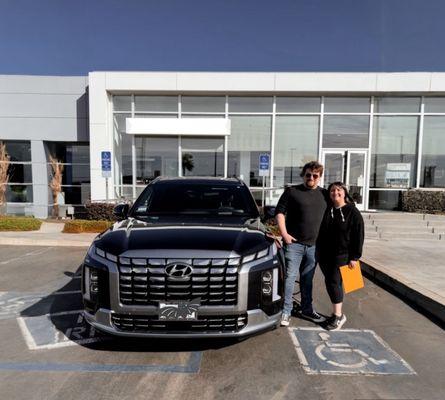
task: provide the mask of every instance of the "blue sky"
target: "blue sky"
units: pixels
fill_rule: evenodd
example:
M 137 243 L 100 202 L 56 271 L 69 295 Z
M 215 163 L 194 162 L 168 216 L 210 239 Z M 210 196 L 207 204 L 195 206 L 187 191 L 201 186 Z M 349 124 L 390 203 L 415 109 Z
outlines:
M 86 75 L 89 71 L 107 70 L 191 71 L 445 71 L 444 30 L 445 1 L 439 0 L 225 0 L 0 0 L 0 74 L 67 75 Z

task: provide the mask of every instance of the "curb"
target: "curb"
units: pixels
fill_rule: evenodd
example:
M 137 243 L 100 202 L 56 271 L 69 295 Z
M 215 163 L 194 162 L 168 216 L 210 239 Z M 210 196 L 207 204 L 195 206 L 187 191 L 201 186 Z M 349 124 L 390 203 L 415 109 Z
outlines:
M 54 247 L 52 246 L 67 247 L 89 247 L 93 241 L 81 241 L 65 240 L 43 239 L 19 238 L 0 238 L 0 245 L 4 245 L 17 246 L 19 245 L 24 246 L 49 246 Z
M 445 297 L 439 295 L 415 283 L 408 280 L 394 272 L 368 258 L 364 257 L 361 261 L 362 271 L 377 282 L 388 288 L 404 299 L 415 305 L 419 309 L 426 314 L 432 316 L 443 324 L 445 324 Z

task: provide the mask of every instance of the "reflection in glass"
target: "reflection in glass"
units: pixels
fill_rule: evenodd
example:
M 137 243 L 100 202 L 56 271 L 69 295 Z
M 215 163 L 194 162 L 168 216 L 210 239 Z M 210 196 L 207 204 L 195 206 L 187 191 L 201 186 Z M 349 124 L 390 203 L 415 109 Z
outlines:
M 373 190 L 369 192 L 369 208 L 372 209 L 398 210 L 402 209 L 401 208 L 401 198 L 402 192 L 394 190 L 388 191 Z
M 181 102 L 182 112 L 198 112 L 225 113 L 225 97 L 223 96 L 218 97 L 210 96 L 181 96 Z
M 113 96 L 113 110 L 116 111 L 125 111 L 130 112 L 131 110 L 131 96 Z
M 6 151 L 10 158 L 10 162 L 31 162 L 31 145 L 30 141 L 17 141 L 1 140 L 6 146 Z
M 427 113 L 445 113 L 445 97 L 428 97 L 424 98 L 424 112 Z
M 224 176 L 224 138 L 215 138 L 183 137 L 181 141 L 182 156 L 182 176 Z
M 445 187 L 445 117 L 433 116 L 425 116 L 424 121 L 423 140 L 420 182 L 420 186 L 425 187 Z
M 344 157 L 343 153 L 326 153 L 324 161 L 324 187 L 327 188 L 331 183 L 345 180 L 344 179 Z
M 31 164 L 14 163 L 10 163 L 8 168 L 9 182 L 14 183 L 32 183 L 32 168 Z
M 235 97 L 229 96 L 229 112 L 242 112 L 249 113 L 247 112 L 262 113 L 272 113 L 273 109 L 273 97 Z
M 178 96 L 135 96 L 135 111 L 138 112 L 144 111 L 145 112 L 178 112 Z
M 363 196 L 365 168 L 365 154 L 361 153 L 348 152 L 348 158 L 349 156 L 348 164 L 349 172 L 348 170 L 349 178 L 348 183 L 349 193 L 356 204 L 363 204 Z
M 307 112 L 313 113 L 320 112 L 320 103 L 321 105 L 320 97 L 276 97 L 276 113 L 303 113 Z
M 318 146 L 319 116 L 276 116 L 275 139 L 274 185 L 281 187 L 290 183 L 301 183 L 302 179 L 300 175 L 301 170 L 305 163 L 317 159 Z
M 8 184 L 6 190 L 5 196 L 7 202 L 25 203 L 33 203 L 33 189 L 32 185 L 20 185 Z
M 135 136 L 136 156 L 136 168 L 137 184 L 146 184 L 158 176 L 163 176 L 174 177 L 178 176 L 178 137 L 145 137 Z
M 324 116 L 323 139 L 323 147 L 330 148 L 368 148 L 369 124 L 369 116 Z
M 259 175 L 259 155 L 262 153 L 270 153 L 271 133 L 271 117 L 267 116 L 231 116 L 231 134 L 228 141 L 228 176 L 237 176 L 244 180 L 250 186 L 262 186 L 262 179 Z M 268 183 L 268 178 L 266 178 L 266 186 Z
M 416 113 L 420 111 L 420 97 L 375 97 L 374 113 Z
M 374 117 L 374 126 L 372 144 L 370 187 L 400 187 L 405 188 L 415 186 L 416 156 L 416 147 L 418 127 L 418 117 L 383 117 Z
M 324 112 L 341 113 L 370 113 L 370 97 L 324 97 Z

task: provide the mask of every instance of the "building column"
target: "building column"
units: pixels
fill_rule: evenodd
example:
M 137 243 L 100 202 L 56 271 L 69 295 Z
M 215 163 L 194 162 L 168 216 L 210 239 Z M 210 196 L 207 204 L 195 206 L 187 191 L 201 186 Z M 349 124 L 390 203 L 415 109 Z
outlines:
M 36 218 L 47 218 L 49 206 L 48 201 L 48 176 L 47 163 L 44 142 L 41 140 L 31 140 L 31 147 L 32 174 L 33 184 L 33 213 Z

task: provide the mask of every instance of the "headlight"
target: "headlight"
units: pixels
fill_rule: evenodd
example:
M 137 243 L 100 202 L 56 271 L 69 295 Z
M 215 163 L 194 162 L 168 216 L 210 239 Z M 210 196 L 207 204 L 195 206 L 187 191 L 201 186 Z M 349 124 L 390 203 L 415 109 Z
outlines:
M 278 294 L 278 268 L 274 268 L 272 269 L 263 271 L 261 275 L 261 283 L 263 303 L 268 304 L 271 302 L 274 302 L 282 298 Z
M 110 253 L 103 251 L 103 250 L 96 247 L 95 249 L 95 253 L 99 256 L 103 258 L 107 259 L 113 262 L 117 262 L 118 257 Z
M 246 263 L 251 261 L 256 260 L 267 257 L 269 255 L 270 247 L 268 247 L 258 252 L 247 255 L 243 257 L 242 262 L 242 263 Z

